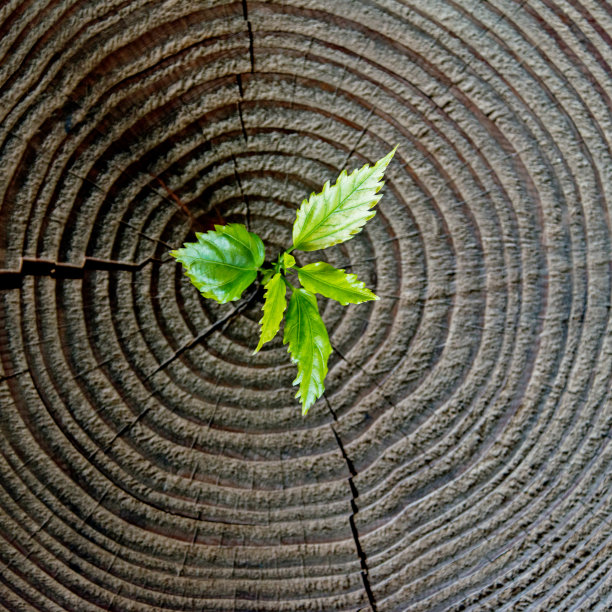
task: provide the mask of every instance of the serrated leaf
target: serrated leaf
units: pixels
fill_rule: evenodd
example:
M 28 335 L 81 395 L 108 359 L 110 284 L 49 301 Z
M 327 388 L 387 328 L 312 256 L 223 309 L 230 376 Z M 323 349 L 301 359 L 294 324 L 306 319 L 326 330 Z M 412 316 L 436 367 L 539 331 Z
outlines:
M 183 248 L 170 252 L 183 266 L 186 274 L 204 297 L 213 299 L 222 304 L 231 301 L 239 299 L 243 292 L 256 278 L 258 269 L 263 263 L 265 254 L 263 243 L 257 235 L 249 232 L 243 224 L 230 224 L 223 226 L 215 226 L 215 230 L 196 234 L 198 243 L 185 243 Z
M 295 258 L 290 254 L 286 252 L 284 252 L 282 257 L 283 261 L 283 267 L 287 270 L 295 266 L 296 262 Z
M 396 148 L 372 166 L 366 165 L 348 175 L 343 170 L 333 187 L 327 182 L 319 194 L 311 194 L 309 199 L 303 201 L 293 226 L 293 244 L 295 249 L 306 251 L 323 249 L 348 240 L 361 231 L 364 224 L 376 214 L 371 210 L 382 196 L 377 195 L 383 184 L 382 177 L 397 148 Z
M 340 270 L 324 262 L 316 262 L 297 269 L 299 279 L 304 288 L 313 293 L 318 293 L 324 296 L 339 301 L 343 306 L 350 303 L 357 304 L 371 300 L 378 300 L 377 296 L 367 288 L 363 282 L 358 280 L 356 274 L 346 274 L 344 270 Z
M 263 316 L 260 321 L 261 329 L 261 336 L 257 347 L 253 353 L 257 353 L 265 343 L 273 339 L 278 331 L 286 306 L 286 286 L 281 274 L 277 272 L 266 285 L 265 301 L 263 307 Z
M 299 390 L 295 397 L 302 399 L 302 414 L 305 415 L 310 407 L 322 394 L 324 390 L 324 380 L 327 373 L 327 362 L 332 350 L 327 331 L 318 310 L 316 298 L 313 294 L 303 289 L 295 289 L 292 294 L 287 312 L 283 342 L 289 344 L 289 351 L 293 362 L 297 364 L 298 370 L 298 375 L 292 384 L 300 384 Z

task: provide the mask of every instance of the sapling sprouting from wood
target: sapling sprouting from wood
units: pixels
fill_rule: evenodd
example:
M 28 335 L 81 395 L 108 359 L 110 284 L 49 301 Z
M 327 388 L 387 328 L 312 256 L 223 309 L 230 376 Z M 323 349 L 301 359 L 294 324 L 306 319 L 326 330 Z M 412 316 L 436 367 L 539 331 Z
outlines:
M 318 309 L 316 294 L 336 300 L 342 305 L 355 304 L 378 299 L 358 278 L 325 262 L 312 263 L 299 267 L 291 252 L 296 251 L 317 251 L 347 241 L 361 231 L 366 222 L 375 215 L 373 207 L 380 201 L 383 175 L 397 147 L 372 166 L 366 165 L 348 174 L 344 170 L 333 185 L 327 182 L 320 193 L 313 193 L 301 203 L 293 227 L 293 244 L 269 267 L 264 267 L 265 249 L 261 239 L 241 224 L 216 225 L 214 230 L 196 234 L 197 242 L 189 243 L 171 253 L 183 266 L 186 274 L 203 296 L 222 304 L 239 299 L 259 275 L 265 289 L 260 338 L 255 352 L 275 337 L 285 316 L 283 343 L 287 344 L 291 359 L 297 365 L 298 373 L 293 385 L 300 384 L 296 397 L 300 399 L 304 416 L 323 392 L 328 360 L 332 350 L 327 331 Z M 295 274 L 301 286 L 296 286 Z M 287 305 L 287 290 L 291 296 Z M 291 273 L 293 282 L 287 277 Z

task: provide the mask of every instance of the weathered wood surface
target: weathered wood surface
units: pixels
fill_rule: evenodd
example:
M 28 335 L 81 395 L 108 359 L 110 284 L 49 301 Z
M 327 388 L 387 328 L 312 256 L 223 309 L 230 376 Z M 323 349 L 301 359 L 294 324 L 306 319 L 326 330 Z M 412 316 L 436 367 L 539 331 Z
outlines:
M 610 205 L 612 198 L 612 5 L 606 0 L 314 0 L 264 1 L 5 0 L 0 7 L 0 564 L 0 608 L 11 610 L 212 610 L 216 611 L 363 610 L 609 610 L 612 604 L 611 379 L 612 375 Z M 237 313 L 201 299 L 167 253 L 218 219 L 247 222 L 264 237 L 270 257 L 289 241 L 294 210 L 303 197 L 344 168 L 376 160 L 399 142 L 378 215 L 355 240 L 322 253 L 331 263 L 357 272 L 382 300 L 345 309 L 326 302 L 323 312 L 334 347 L 325 396 L 303 420 L 291 384 L 295 371 L 279 338 L 254 357 L 260 305 L 253 301 Z

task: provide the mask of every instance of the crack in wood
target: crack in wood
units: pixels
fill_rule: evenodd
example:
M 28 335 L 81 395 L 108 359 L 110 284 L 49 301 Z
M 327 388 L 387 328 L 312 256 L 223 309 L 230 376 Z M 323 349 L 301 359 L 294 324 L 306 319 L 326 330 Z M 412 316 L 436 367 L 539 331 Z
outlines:
M 350 150 L 346 156 L 345 160 L 341 168 L 341 172 L 346 170 L 348 164 L 352 156 L 355 152 L 367 131 L 369 127 L 369 122 L 375 107 L 371 107 L 367 116 L 366 115 L 365 123 L 355 142 Z
M 192 227 L 198 227 L 198 222 L 189 209 L 176 194 L 173 190 L 168 187 L 164 181 L 158 176 L 148 171 L 149 176 L 157 181 L 162 188 L 176 205 L 187 217 L 190 221 Z
M 248 143 L 248 137 L 245 126 L 242 109 L 242 101 L 238 101 L 237 104 L 237 108 L 239 116 L 241 127 L 242 132 L 245 143 L 245 144 Z
M 251 219 L 250 202 L 248 196 L 245 192 L 243 188 L 241 180 L 238 172 L 238 168 L 236 159 L 234 154 L 232 154 L 232 158 L 233 162 L 235 178 L 240 192 L 245 204 L 245 217 L 247 230 L 251 230 Z M 243 130 L 246 140 L 246 132 L 244 132 L 244 124 L 243 126 Z M 242 120 L 242 114 L 241 116 L 241 122 Z
M 369 569 L 367 562 L 367 557 L 361 544 L 358 531 L 355 522 L 355 516 L 359 511 L 356 501 L 359 495 L 353 479 L 357 474 L 354 465 L 346 452 L 345 448 L 339 435 L 332 424 L 331 428 L 343 458 L 346 464 L 350 474 L 348 480 L 351 493 L 351 498 L 350 502 L 352 514 L 349 518 L 349 522 L 355 545 L 357 554 L 360 560 L 361 568 L 361 577 L 369 604 L 372 612 L 377 612 L 377 607 L 375 598 L 370 584 Z
M 326 394 L 324 392 L 323 397 L 323 398 L 331 414 L 333 419 L 337 422 L 338 420 L 337 415 L 328 399 Z
M 395 409 L 396 407 L 394 403 L 389 399 L 384 391 L 383 387 L 378 383 L 375 377 L 359 364 L 355 362 L 350 361 L 336 346 L 332 344 L 333 349 L 343 361 L 352 366 L 356 367 L 367 376 L 380 391 L 383 398 L 391 408 Z
M 0 383 L 17 377 L 29 372 L 29 368 L 27 368 L 4 376 L 0 376 Z
M 249 54 L 251 69 L 251 73 L 254 73 L 254 40 L 253 36 L 252 25 L 249 19 L 248 15 L 248 11 L 247 0 L 242 0 L 243 16 L 245 21 L 247 25 L 247 29 L 249 38 Z
M 42 258 L 20 257 L 20 268 L 15 270 L 7 269 L 0 269 L 0 289 L 14 289 L 19 287 L 24 277 L 29 276 L 50 277 L 60 279 L 82 279 L 87 271 L 130 271 L 134 272 L 142 270 L 148 264 L 163 264 L 173 260 L 163 261 L 157 258 L 149 257 L 138 263 L 104 259 L 92 257 L 85 257 L 82 265 L 54 261 Z
M 157 238 L 153 238 L 132 225 L 128 221 L 120 220 L 116 222 L 129 228 L 139 235 L 148 240 L 155 243 L 159 244 L 163 246 L 169 250 L 174 250 L 175 248 L 166 242 Z
M 256 286 L 254 290 L 227 314 L 213 323 L 200 334 L 176 350 L 173 355 L 157 366 L 155 370 L 144 379 L 146 381 L 150 379 L 173 362 L 186 351 L 205 339 L 232 319 L 246 309 L 263 290 L 262 286 Z
M 238 73 L 236 75 L 236 79 L 239 91 L 239 95 L 242 100 L 244 97 L 244 93 L 242 81 L 242 74 Z

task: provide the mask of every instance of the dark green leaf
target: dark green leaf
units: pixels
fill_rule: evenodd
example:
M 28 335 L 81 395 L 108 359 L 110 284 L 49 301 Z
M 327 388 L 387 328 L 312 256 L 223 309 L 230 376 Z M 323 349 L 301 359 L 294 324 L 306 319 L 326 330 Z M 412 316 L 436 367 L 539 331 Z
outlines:
M 243 292 L 256 278 L 258 269 L 264 261 L 264 246 L 260 238 L 255 234 L 248 232 L 243 224 L 231 224 L 224 226 L 215 226 L 215 231 L 209 231 L 205 234 L 197 233 L 198 243 L 185 243 L 183 248 L 170 252 L 183 265 L 186 274 L 204 297 L 211 298 L 222 304 L 231 301 L 239 299 Z
M 303 289 L 295 289 L 292 294 L 286 317 L 284 336 L 284 343 L 288 343 L 292 361 L 298 365 L 298 375 L 294 381 L 294 385 L 299 383 L 300 387 L 296 397 L 301 399 L 302 405 L 302 413 L 305 415 L 310 407 L 322 394 L 324 390 L 323 382 L 327 373 L 327 362 L 332 349 L 326 328 L 319 313 L 316 298 L 313 294 Z
M 343 270 L 339 270 L 325 262 L 316 262 L 297 269 L 300 282 L 305 289 L 313 293 L 318 293 L 324 296 L 338 301 L 343 305 L 350 303 L 358 304 L 366 301 L 379 299 L 353 274 L 346 274 Z

